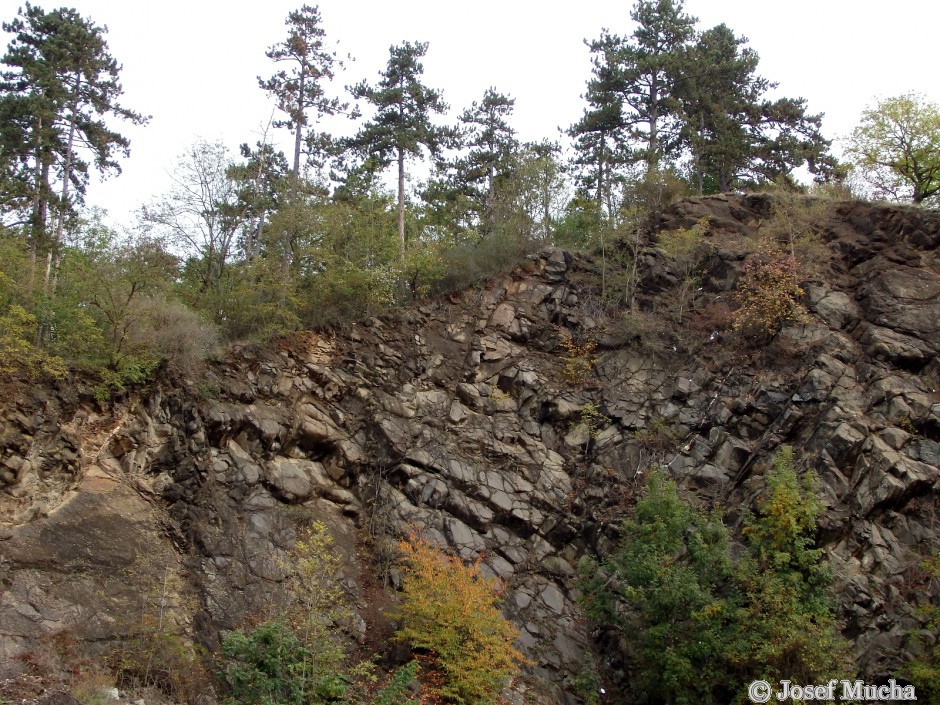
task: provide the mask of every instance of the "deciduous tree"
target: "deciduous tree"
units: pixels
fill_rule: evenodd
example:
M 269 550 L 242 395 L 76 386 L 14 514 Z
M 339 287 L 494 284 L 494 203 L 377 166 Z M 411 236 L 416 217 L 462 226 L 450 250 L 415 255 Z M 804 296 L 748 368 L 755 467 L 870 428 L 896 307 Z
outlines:
M 911 200 L 915 205 L 935 200 L 940 190 L 940 106 L 913 92 L 896 97 L 882 100 L 863 111 L 860 122 L 851 135 L 847 152 L 856 170 L 871 187 L 876 197 L 894 200 Z
M 169 192 L 153 203 L 142 208 L 141 219 L 144 225 L 184 250 L 189 258 L 186 269 L 194 281 L 196 301 L 219 285 L 224 269 L 232 257 L 239 221 L 232 214 L 237 212 L 235 184 L 227 174 L 232 162 L 227 149 L 222 143 L 200 141 L 190 146 L 179 158 L 172 176 L 174 184 Z
M 497 608 L 499 589 L 495 580 L 484 577 L 477 562 L 467 567 L 457 558 L 447 555 L 420 539 L 400 543 L 400 548 L 409 565 L 403 581 L 401 613 L 403 625 L 395 637 L 416 648 L 429 650 L 444 674 L 443 695 L 462 705 L 485 705 L 494 702 L 507 681 L 525 660 L 513 645 L 519 633 Z

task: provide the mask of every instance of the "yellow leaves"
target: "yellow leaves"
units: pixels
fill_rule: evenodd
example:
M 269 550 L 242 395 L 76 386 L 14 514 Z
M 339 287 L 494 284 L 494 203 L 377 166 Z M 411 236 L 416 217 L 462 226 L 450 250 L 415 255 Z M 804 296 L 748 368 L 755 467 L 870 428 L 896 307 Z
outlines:
M 480 570 L 481 559 L 468 566 L 417 537 L 399 544 L 407 566 L 402 588 L 403 602 L 399 612 L 404 625 L 395 636 L 415 648 L 429 650 L 445 675 L 441 693 L 459 703 L 493 703 L 507 680 L 526 659 L 513 646 L 519 632 L 502 615 L 497 606 L 502 590 L 498 581 L 484 576 Z
M 11 376 L 24 373 L 28 378 L 35 378 L 45 374 L 55 378 L 63 378 L 67 371 L 64 361 L 60 358 L 50 354 L 35 345 L 38 323 L 36 317 L 25 310 L 22 306 L 15 304 L 10 306 L 5 315 L 0 318 L 0 376 Z
M 562 358 L 564 364 L 562 372 L 565 382 L 575 389 L 584 386 L 588 381 L 595 362 L 594 353 L 596 346 L 596 342 L 592 340 L 586 340 L 580 343 L 576 342 L 571 335 L 562 331 L 562 344 L 566 351 Z
M 659 235 L 659 246 L 672 257 L 678 260 L 682 260 L 681 264 L 689 268 L 689 274 L 705 244 L 705 238 L 708 228 L 710 216 L 699 220 L 690 228 L 680 228 L 664 232 Z
M 300 611 L 290 617 L 296 628 L 309 631 L 325 630 L 335 622 L 341 620 L 347 610 L 344 595 L 339 582 L 342 561 L 335 549 L 333 539 L 324 523 L 315 520 L 297 539 L 290 560 L 281 564 L 289 572 L 286 584 L 294 600 L 300 607 Z

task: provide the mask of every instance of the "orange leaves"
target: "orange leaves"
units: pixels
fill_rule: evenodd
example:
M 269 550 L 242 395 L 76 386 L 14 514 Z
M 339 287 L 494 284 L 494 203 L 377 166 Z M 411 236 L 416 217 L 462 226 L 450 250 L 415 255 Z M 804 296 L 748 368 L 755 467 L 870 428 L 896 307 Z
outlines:
M 497 608 L 502 588 L 496 580 L 485 577 L 480 570 L 480 559 L 468 566 L 455 557 L 446 554 L 421 539 L 412 537 L 399 544 L 407 565 L 403 583 L 403 598 L 400 614 L 403 624 L 396 638 L 430 654 L 445 676 L 440 693 L 457 703 L 477 704 L 494 702 L 498 694 L 525 659 L 513 645 L 519 633 Z

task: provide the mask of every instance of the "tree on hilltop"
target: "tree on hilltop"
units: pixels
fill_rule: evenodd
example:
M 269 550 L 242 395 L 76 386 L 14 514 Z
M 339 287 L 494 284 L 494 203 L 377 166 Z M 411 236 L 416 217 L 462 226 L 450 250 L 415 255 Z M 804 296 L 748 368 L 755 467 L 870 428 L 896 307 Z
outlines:
M 592 191 L 599 215 L 606 209 L 608 215 L 613 215 L 612 187 L 617 169 L 628 161 L 630 131 L 624 118 L 624 104 L 618 90 L 618 79 L 620 58 L 619 49 L 622 40 L 604 30 L 600 38 L 587 43 L 592 53 L 592 77 L 589 81 L 584 97 L 589 106 L 580 120 L 569 128 L 568 135 L 574 139 L 575 156 L 574 163 L 581 171 L 581 184 L 586 193 Z
M 758 55 L 723 24 L 698 34 L 695 28 L 696 19 L 685 12 L 682 0 L 638 0 L 630 14 L 636 28 L 628 38 L 603 30 L 600 37 L 590 43 L 593 67 L 585 97 L 589 106 L 582 119 L 568 130 L 575 140 L 576 164 L 582 168 L 582 187 L 585 192 L 593 191 L 600 215 L 615 216 L 613 188 L 618 181 L 636 180 L 638 174 L 627 169 L 634 164 L 644 167 L 644 179 L 653 183 L 671 169 L 689 170 L 700 192 L 711 192 L 786 177 L 794 168 L 805 164 L 820 180 L 838 174 L 838 165 L 828 152 L 830 144 L 820 133 L 821 115 L 808 114 L 804 98 L 768 99 L 766 94 L 777 85 L 756 74 Z
M 129 140 L 111 128 L 106 119 L 113 116 L 140 125 L 149 119 L 118 104 L 123 91 L 119 79 L 120 69 L 104 38 L 106 31 L 72 9 L 62 8 L 49 12 L 28 3 L 14 20 L 1 26 L 14 36 L 2 60 L 0 83 L 0 172 L 11 195 L 0 201 L 4 216 L 13 216 L 14 222 L 25 225 L 30 238 L 30 257 L 34 265 L 39 254 L 46 257 L 45 286 L 48 290 L 59 257 L 64 228 L 86 191 L 91 162 L 99 172 L 121 171 L 116 157 L 129 155 Z
M 325 34 L 318 6 L 303 5 L 300 9 L 289 13 L 285 23 L 288 28 L 288 38 L 269 48 L 265 55 L 274 62 L 288 66 L 267 79 L 258 78 L 260 87 L 276 98 L 278 110 L 286 114 L 286 119 L 275 122 L 275 126 L 288 128 L 294 135 L 292 174 L 297 178 L 300 174 L 300 162 L 303 144 L 307 142 L 309 152 L 322 151 L 324 136 L 307 127 L 313 122 L 308 113 L 313 110 L 317 118 L 335 114 L 348 107 L 337 98 L 326 96 L 326 84 L 334 78 L 335 69 L 339 64 L 336 53 L 324 47 Z
M 436 170 L 421 194 L 431 213 L 443 215 L 438 220 L 452 224 L 460 231 L 477 231 L 481 237 L 493 232 L 498 186 L 508 178 L 514 169 L 519 144 L 508 121 L 516 101 L 491 87 L 485 91 L 481 101 L 476 101 L 459 116 L 459 137 L 467 151 L 454 159 L 437 159 Z
M 876 197 L 898 200 L 908 200 L 917 205 L 935 199 L 940 190 L 940 107 L 914 92 L 882 100 L 863 111 L 860 122 L 850 137 L 847 153 L 853 165 L 864 181 L 870 185 Z
M 398 226 L 400 258 L 404 261 L 406 248 L 405 225 L 405 161 L 408 156 L 422 157 L 422 146 L 433 156 L 454 138 L 454 130 L 432 124 L 431 117 L 432 113 L 443 114 L 448 108 L 439 90 L 431 89 L 420 82 L 424 68 L 421 61 L 428 49 L 428 43 L 406 43 L 390 47 L 390 55 L 386 68 L 374 86 L 362 81 L 352 89 L 355 97 L 364 99 L 376 107 L 377 113 L 349 143 L 377 168 L 383 169 L 397 162 Z
M 759 56 L 753 49 L 747 47 L 747 38 L 735 36 L 731 29 L 722 24 L 700 33 L 695 43 L 689 46 L 684 68 L 676 77 L 675 92 L 683 122 L 680 139 L 692 155 L 692 171 L 700 193 L 704 191 L 706 181 L 711 190 L 728 191 L 738 182 L 773 180 L 786 175 L 796 166 L 808 164 L 811 172 L 824 177 L 834 169 L 835 163 L 828 155 L 829 142 L 819 132 L 822 116 L 806 114 L 806 100 L 787 98 L 769 100 L 765 94 L 778 85 L 756 74 Z
M 497 182 L 512 170 L 512 162 L 519 145 L 515 137 L 515 132 L 508 122 L 516 101 L 492 88 L 487 88 L 480 103 L 475 101 L 459 118 L 464 127 L 466 144 L 470 148 L 466 158 L 458 164 L 458 172 L 479 214 L 484 234 L 492 229 L 492 221 Z

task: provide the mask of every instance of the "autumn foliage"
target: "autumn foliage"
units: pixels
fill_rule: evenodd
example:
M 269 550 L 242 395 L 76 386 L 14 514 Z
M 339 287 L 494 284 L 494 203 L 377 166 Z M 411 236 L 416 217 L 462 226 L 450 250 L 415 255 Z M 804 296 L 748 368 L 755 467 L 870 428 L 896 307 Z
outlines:
M 400 542 L 407 566 L 403 581 L 403 597 L 400 613 L 403 625 L 395 637 L 413 648 L 429 652 L 433 661 L 443 672 L 441 694 L 454 702 L 470 705 L 492 703 L 525 659 L 513 645 L 520 634 L 498 609 L 501 587 L 497 580 L 485 577 L 480 571 L 480 559 L 469 566 L 420 539 Z
M 804 314 L 800 301 L 804 293 L 799 284 L 802 277 L 800 263 L 794 255 L 775 248 L 766 248 L 749 256 L 745 263 L 742 275 L 738 285 L 737 298 L 740 305 L 735 318 L 734 328 L 749 336 L 757 338 L 775 335 L 785 323 L 800 320 Z

